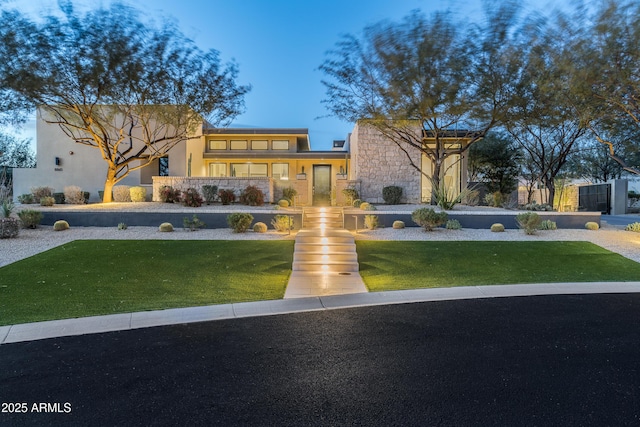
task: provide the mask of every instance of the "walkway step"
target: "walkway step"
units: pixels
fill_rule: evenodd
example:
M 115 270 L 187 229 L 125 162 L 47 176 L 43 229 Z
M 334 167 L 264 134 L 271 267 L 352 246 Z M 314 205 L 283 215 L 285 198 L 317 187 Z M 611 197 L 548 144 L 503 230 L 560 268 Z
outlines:
M 322 261 L 329 262 L 329 260 L 334 261 L 344 261 L 357 262 L 357 253 L 351 251 L 333 252 L 321 252 L 313 251 L 299 252 L 295 251 L 293 262 L 324 262 Z
M 318 262 L 303 262 L 294 262 L 292 270 L 297 271 L 324 272 L 334 272 L 338 273 L 349 272 L 351 273 L 359 271 L 359 264 L 356 262 L 340 261 Z
M 324 253 L 326 247 L 326 253 L 333 252 L 355 252 L 356 248 L 355 243 L 322 244 L 312 243 L 296 243 L 295 248 L 295 253 L 313 252 L 316 253 Z

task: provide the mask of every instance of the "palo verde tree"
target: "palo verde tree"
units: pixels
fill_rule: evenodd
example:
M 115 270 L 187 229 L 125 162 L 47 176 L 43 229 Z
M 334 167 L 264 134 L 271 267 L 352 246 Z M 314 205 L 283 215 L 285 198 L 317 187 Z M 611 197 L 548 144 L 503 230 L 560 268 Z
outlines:
M 509 87 L 518 68 L 518 55 L 511 42 L 512 32 L 518 10 L 514 2 L 504 2 L 496 9 L 488 8 L 486 24 L 464 34 L 460 29 L 466 26 L 456 24 L 449 13 L 436 13 L 427 17 L 416 11 L 399 22 L 382 22 L 365 28 L 361 38 L 350 35 L 344 36 L 329 53 L 320 68 L 327 77 L 323 82 L 328 98 L 324 101 L 332 114 L 346 121 L 363 122 L 376 128 L 407 154 L 407 159 L 414 168 L 423 173 L 421 166 L 412 155 L 416 150 L 431 160 L 433 165 L 431 180 L 435 187 L 439 185 L 446 159 L 451 156 L 463 154 L 469 146 L 484 137 L 485 133 L 501 122 L 510 98 Z M 451 140 L 451 135 L 457 135 L 460 143 Z
M 138 11 L 121 3 L 79 14 L 69 1 L 60 4 L 60 13 L 34 20 L 14 10 L 3 10 L 0 20 L 0 88 L 8 100 L 18 100 L 38 109 L 44 120 L 57 125 L 75 142 L 95 148 L 107 165 L 103 202 L 112 201 L 112 187 L 132 171 L 147 166 L 181 142 L 197 136 L 197 129 L 205 120 L 214 125 L 225 124 L 242 111 L 244 94 L 251 88 L 236 84 L 237 68 L 234 64 L 222 64 L 216 51 L 202 52 L 171 23 L 158 27 L 142 20 Z

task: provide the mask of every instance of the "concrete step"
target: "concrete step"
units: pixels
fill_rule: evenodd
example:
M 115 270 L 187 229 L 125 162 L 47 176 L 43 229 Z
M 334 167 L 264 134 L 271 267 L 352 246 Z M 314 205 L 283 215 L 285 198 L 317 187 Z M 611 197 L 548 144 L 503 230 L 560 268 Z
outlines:
M 325 247 L 326 249 L 326 253 L 335 252 L 356 252 L 356 247 L 355 243 L 320 244 L 310 243 L 296 243 L 294 250 L 296 252 L 301 252 L 323 253 Z
M 317 230 L 303 230 L 298 231 L 297 237 L 310 237 L 308 236 L 315 237 L 349 237 L 353 239 L 353 235 L 348 231 L 344 229 L 330 229 L 326 231 L 320 235 Z
M 359 272 L 359 264 L 356 262 L 344 262 L 336 261 L 334 262 L 329 262 L 325 263 L 319 262 L 294 262 L 292 270 L 295 271 L 309 271 L 313 272 L 317 271 L 320 272 L 324 271 L 331 272 Z
M 296 243 L 315 244 L 319 245 L 342 244 L 346 244 L 353 243 L 354 240 L 353 237 L 328 237 L 306 236 L 296 236 Z
M 337 261 L 342 262 L 358 262 L 357 253 L 353 252 L 334 252 L 326 253 L 313 251 L 302 252 L 296 251 L 294 254 L 293 262 L 303 262 L 307 261 L 316 262 L 333 262 Z

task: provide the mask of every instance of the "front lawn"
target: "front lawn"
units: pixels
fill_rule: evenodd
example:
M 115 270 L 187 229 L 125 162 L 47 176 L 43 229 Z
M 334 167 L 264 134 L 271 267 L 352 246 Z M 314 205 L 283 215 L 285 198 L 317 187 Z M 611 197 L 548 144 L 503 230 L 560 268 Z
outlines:
M 72 242 L 27 259 L 0 268 L 0 325 L 46 320 L 225 303 L 277 299 L 283 298 L 291 270 L 294 241 L 163 241 L 145 240 L 139 241 L 83 240 Z
M 528 242 L 520 241 L 506 242 L 484 241 L 356 241 L 361 275 L 365 283 L 371 291 L 440 287 L 559 282 L 633 281 L 640 280 L 640 264 L 588 242 Z

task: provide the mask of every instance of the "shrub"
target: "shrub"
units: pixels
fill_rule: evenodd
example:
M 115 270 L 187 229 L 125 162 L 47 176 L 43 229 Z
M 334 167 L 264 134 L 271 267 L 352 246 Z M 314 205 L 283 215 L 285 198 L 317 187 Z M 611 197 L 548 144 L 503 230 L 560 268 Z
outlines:
M 77 186 L 67 186 L 64 188 L 65 202 L 71 204 L 84 204 L 85 200 L 83 192 L 81 188 Z
M 395 205 L 399 204 L 401 199 L 403 190 L 402 187 L 396 186 L 388 186 L 383 188 L 382 193 L 383 198 L 384 202 L 388 205 Z
M 253 216 L 248 213 L 233 213 L 227 216 L 227 222 L 230 228 L 232 228 L 235 233 L 243 233 L 247 231 L 251 224 L 253 220 Z
M 182 193 L 182 205 L 190 207 L 201 207 L 204 201 L 202 197 L 199 193 L 195 188 L 189 188 Z
M 397 220 L 393 222 L 392 227 L 394 229 L 403 229 L 405 228 L 405 224 L 403 221 Z
M 360 208 L 361 206 L 364 202 L 360 199 L 356 199 L 352 202 L 352 206 L 356 208 Z
M 128 227 L 126 223 L 122 222 L 118 224 L 117 229 L 120 230 L 126 230 Z
M 527 212 L 516 215 L 516 221 L 519 227 L 524 230 L 525 234 L 530 235 L 536 234 L 536 233 L 540 226 L 541 222 L 541 218 L 537 213 L 533 212 Z
M 274 228 L 279 232 L 285 232 L 291 230 L 293 227 L 293 220 L 287 215 L 275 215 L 271 222 Z
M 231 203 L 235 202 L 236 197 L 234 192 L 233 191 L 233 190 L 226 189 L 223 189 L 219 190 L 218 195 L 223 205 L 228 205 Z
M 70 227 L 67 221 L 61 220 L 59 220 L 54 223 L 53 228 L 54 231 L 61 231 L 69 229 Z
M 588 222 L 585 224 L 585 228 L 588 230 L 592 230 L 594 231 L 599 230 L 599 225 L 595 222 Z
M 40 200 L 40 205 L 43 206 L 50 207 L 54 205 L 55 203 L 55 199 L 52 197 L 42 197 Z
M 379 220 L 377 215 L 365 215 L 364 218 L 364 224 L 367 229 L 372 230 L 373 230 L 378 227 Z
M 373 205 L 372 205 L 369 203 L 365 202 L 360 205 L 360 209 L 362 210 L 369 211 L 374 211 L 378 209 Z
M 432 231 L 434 227 L 437 227 L 445 223 L 447 219 L 447 212 L 436 212 L 430 208 L 421 208 L 412 212 L 412 220 L 417 224 L 424 227 L 425 231 Z
M 89 202 L 90 196 L 90 192 L 83 192 L 84 202 L 86 204 L 90 203 Z
M 122 203 L 125 202 L 131 202 L 130 189 L 132 187 L 125 185 L 115 185 L 112 191 L 113 197 L 113 201 Z
M 214 185 L 203 185 L 202 187 L 202 191 L 204 199 L 207 205 L 208 205 L 213 202 L 214 202 L 218 192 L 218 186 Z
M 10 218 L 0 218 L 0 239 L 11 238 L 17 237 L 19 233 L 20 225 L 20 221 L 16 218 L 12 217 Z
M 160 224 L 159 229 L 160 232 L 173 232 L 174 230 L 173 226 L 171 223 L 167 222 Z
M 479 203 L 479 197 L 480 193 L 478 190 L 470 189 L 468 193 L 461 199 L 461 203 L 465 205 L 472 206 L 477 206 Z
M 557 229 L 557 225 L 556 222 L 549 220 L 545 220 L 541 222 L 539 228 L 541 230 L 555 230 Z
M 64 193 L 59 192 L 57 193 L 53 193 L 53 197 L 55 202 L 55 204 L 64 204 L 65 202 L 65 197 Z
M 195 215 L 194 214 L 191 220 L 187 217 L 183 217 L 183 226 L 186 230 L 187 227 L 190 231 L 196 231 L 206 226 L 206 224 L 202 221 Z
M 15 207 L 15 206 L 12 201 L 8 199 L 4 199 L 0 205 L 0 208 L 2 212 L 2 217 L 6 218 L 10 217 L 12 212 Z
M 529 204 L 525 204 L 522 208 L 525 210 L 536 211 L 553 211 L 553 207 L 547 204 L 539 204 L 535 201 Z
M 255 186 L 247 186 L 243 191 L 240 196 L 240 202 L 246 205 L 253 206 L 260 206 L 264 205 L 264 194 L 260 189 Z
M 146 196 L 147 192 L 146 188 L 140 186 L 130 187 L 130 198 L 132 202 L 140 203 L 141 202 L 145 202 L 146 200 Z
M 39 225 L 43 218 L 42 212 L 30 209 L 26 209 L 18 212 L 18 216 L 22 222 L 24 228 L 35 229 Z
M 432 192 L 435 198 L 437 205 L 446 210 L 450 210 L 453 209 L 455 205 L 459 203 L 472 191 L 468 188 L 463 189 L 461 192 L 457 193 L 457 191 L 443 182 L 439 182 L 435 180 L 431 180 L 432 186 Z
M 170 186 L 162 186 L 159 191 L 159 197 L 161 202 L 166 203 L 176 203 L 180 202 L 181 191 Z
M 460 230 L 463 228 L 462 227 L 459 221 L 455 219 L 451 219 L 446 222 L 445 227 L 446 229 L 455 230 Z
M 499 223 L 496 223 L 492 224 L 490 229 L 492 233 L 493 232 L 504 232 L 505 230 L 505 228 L 503 224 Z
M 295 195 L 296 197 L 298 193 L 296 189 L 292 187 L 286 187 L 288 188 L 283 188 L 283 198 L 285 198 L 289 200 L 290 204 L 295 200 Z
M 628 224 L 625 228 L 626 231 L 639 232 L 640 232 L 640 222 L 633 222 L 635 223 Z
M 32 194 L 23 194 L 19 196 L 18 197 L 18 202 L 22 204 L 33 204 L 34 202 L 34 198 Z
M 352 187 L 348 187 L 350 188 L 343 188 L 342 192 L 346 199 L 345 202 L 346 205 L 352 205 L 354 200 L 355 200 L 359 198 L 359 194 L 357 190 Z
M 278 206 L 285 208 L 289 207 L 290 204 L 288 200 L 284 199 L 282 199 L 278 201 Z
M 267 226 L 265 223 L 261 222 L 257 222 L 253 227 L 253 231 L 259 233 L 265 233 L 267 230 Z
M 37 204 L 39 204 L 42 197 L 51 197 L 53 193 L 53 189 L 50 187 L 35 187 L 31 188 L 31 193 L 33 197 L 33 202 Z

